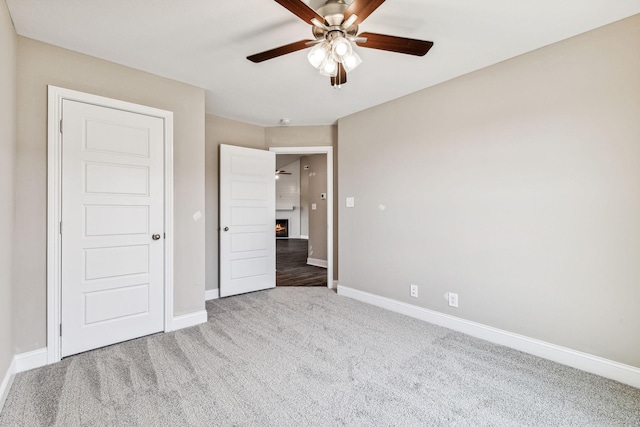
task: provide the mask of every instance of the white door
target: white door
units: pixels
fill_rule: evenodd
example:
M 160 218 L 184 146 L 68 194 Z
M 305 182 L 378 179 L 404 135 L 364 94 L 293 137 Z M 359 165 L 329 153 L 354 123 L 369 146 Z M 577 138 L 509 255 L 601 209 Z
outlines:
M 164 294 L 163 169 L 164 121 L 160 118 L 68 100 L 64 100 L 62 110 L 62 221 L 61 225 L 62 259 L 62 357 L 161 331 L 164 326 Z
M 275 156 L 272 152 L 225 145 L 220 145 L 220 296 L 223 297 L 275 287 Z

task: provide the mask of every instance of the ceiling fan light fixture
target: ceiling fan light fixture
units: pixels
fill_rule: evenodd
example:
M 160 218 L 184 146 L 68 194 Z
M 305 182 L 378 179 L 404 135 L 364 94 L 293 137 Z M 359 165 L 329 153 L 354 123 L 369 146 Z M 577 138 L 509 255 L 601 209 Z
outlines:
M 317 69 L 321 69 L 322 65 L 329 56 L 329 48 L 326 42 L 324 42 L 314 46 L 309 52 L 307 56 L 309 61 L 311 65 Z
M 331 77 L 335 77 L 337 74 L 338 68 L 338 64 L 333 58 L 329 57 L 324 61 L 320 69 L 320 74 L 326 76 Z
M 332 52 L 334 59 L 338 62 L 342 62 L 343 58 L 348 55 L 352 54 L 352 47 L 350 42 L 345 38 L 341 36 L 335 37 L 332 41 Z
M 349 55 L 344 56 L 342 60 L 342 64 L 346 72 L 349 73 L 359 66 L 362 62 L 362 60 L 358 54 L 354 51 Z

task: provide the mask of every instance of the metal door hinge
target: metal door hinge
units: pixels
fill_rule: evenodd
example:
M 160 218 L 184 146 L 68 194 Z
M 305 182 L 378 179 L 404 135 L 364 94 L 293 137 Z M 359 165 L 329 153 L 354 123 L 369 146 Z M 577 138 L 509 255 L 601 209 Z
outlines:
M 59 128 L 60 133 L 63 133 L 63 121 L 64 120 L 60 119 Z
M 59 335 L 62 336 L 62 324 L 60 324 L 59 327 Z
M 59 225 L 59 233 L 61 236 L 62 232 L 62 223 L 60 220 Z

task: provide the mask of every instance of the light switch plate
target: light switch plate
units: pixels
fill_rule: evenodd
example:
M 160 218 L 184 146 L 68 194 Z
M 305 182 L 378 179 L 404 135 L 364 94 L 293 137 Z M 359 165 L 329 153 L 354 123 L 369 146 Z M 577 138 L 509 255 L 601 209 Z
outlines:
M 355 198 L 353 197 L 346 197 L 346 206 L 347 208 L 351 208 L 355 207 Z
M 312 210 L 316 210 L 317 208 L 317 207 L 316 203 L 312 203 L 311 208 Z

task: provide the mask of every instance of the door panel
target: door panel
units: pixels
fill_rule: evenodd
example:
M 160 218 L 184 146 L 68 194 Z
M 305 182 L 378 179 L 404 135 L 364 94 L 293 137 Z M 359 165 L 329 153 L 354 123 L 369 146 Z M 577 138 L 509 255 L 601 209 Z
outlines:
M 90 193 L 114 195 L 122 194 L 125 195 L 131 195 L 148 196 L 149 169 L 146 167 L 136 167 L 112 164 L 96 163 L 87 163 L 85 165 L 85 173 L 86 193 Z
M 163 235 L 164 221 L 164 122 L 160 118 L 73 101 L 63 100 L 62 166 L 62 356 L 69 355 L 161 331 L 164 326 L 164 239 L 152 240 L 152 234 Z
M 148 283 L 127 287 L 123 287 L 88 293 L 85 294 L 85 324 L 90 324 L 115 319 L 122 319 L 126 317 L 141 314 L 147 314 L 149 310 L 149 284 Z
M 233 207 L 231 210 L 232 217 L 230 223 L 236 226 L 251 226 L 255 225 L 259 226 L 263 226 L 267 225 L 268 217 L 267 209 L 262 207 Z
M 267 198 L 268 185 L 263 182 L 232 181 L 232 189 L 231 193 L 235 200 L 266 200 Z
M 121 124 L 117 124 L 92 120 L 86 120 L 86 130 L 87 136 L 85 149 L 127 155 L 149 157 L 149 141 L 147 129 L 143 127 L 133 127 Z
M 135 246 L 112 246 L 104 248 L 97 248 L 85 249 L 85 280 L 90 280 L 110 278 L 138 274 L 145 274 L 149 273 L 149 245 L 139 245 Z
M 86 206 L 85 211 L 86 237 L 99 236 L 129 235 L 136 234 L 147 234 L 149 231 L 148 227 L 149 221 L 149 206 L 144 206 L 95 205 L 97 206 Z
M 271 152 L 225 145 L 221 145 L 220 150 L 220 293 L 222 297 L 275 287 L 275 154 Z
M 231 252 L 235 253 L 251 251 L 268 250 L 269 240 L 274 237 L 270 234 L 265 232 L 258 232 L 256 233 L 236 233 L 231 235 Z

